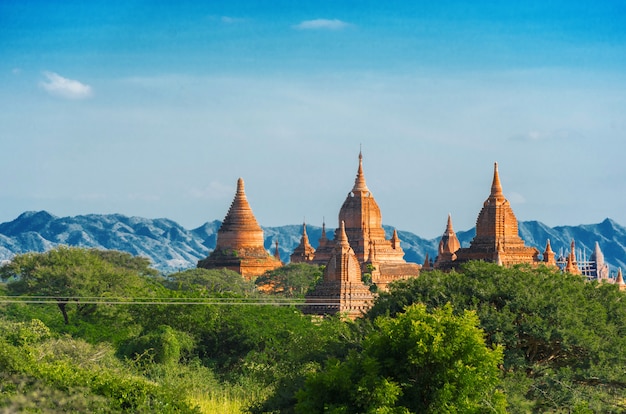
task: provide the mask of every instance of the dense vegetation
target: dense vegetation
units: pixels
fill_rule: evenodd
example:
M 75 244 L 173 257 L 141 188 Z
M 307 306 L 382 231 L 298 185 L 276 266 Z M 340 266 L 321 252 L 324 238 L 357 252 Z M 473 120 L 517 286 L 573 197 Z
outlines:
M 0 412 L 30 411 L 119 412 L 333 412 L 350 413 L 373 412 L 626 412 L 626 302 L 615 286 L 583 282 L 581 278 L 542 268 L 505 268 L 483 263 L 471 263 L 456 273 L 426 272 L 418 278 L 394 283 L 364 319 L 352 322 L 337 317 L 320 320 L 301 314 L 298 306 L 304 295 L 321 277 L 321 268 L 305 265 L 290 265 L 257 278 L 256 285 L 227 270 L 192 269 L 163 277 L 150 268 L 147 260 L 123 253 L 62 247 L 48 252 L 21 255 L 0 269 L 0 297 Z M 39 303 L 26 303 L 23 298 L 47 298 Z

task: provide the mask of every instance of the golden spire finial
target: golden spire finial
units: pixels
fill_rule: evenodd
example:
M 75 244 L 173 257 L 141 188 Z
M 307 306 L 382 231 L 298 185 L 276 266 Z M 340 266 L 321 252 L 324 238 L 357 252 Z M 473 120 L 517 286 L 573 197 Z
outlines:
M 450 234 L 451 233 L 453 232 L 453 229 L 451 215 L 449 212 L 448 216 L 446 228 L 446 233 Z
M 337 240 L 337 243 L 342 246 L 349 246 L 349 243 L 347 235 L 345 231 L 345 224 L 343 220 L 342 220 L 340 224 L 340 229 Z
M 546 243 L 545 252 L 548 253 L 553 253 L 551 246 L 551 243 L 549 238 L 548 238 Z
M 369 189 L 367 187 L 363 171 L 362 160 L 363 158 L 361 150 L 359 153 L 359 165 L 354 187 L 352 191 L 356 193 L 357 192 L 369 192 Z
M 237 182 L 237 194 L 240 195 L 245 195 L 244 182 L 243 178 L 240 177 Z
M 502 186 L 501 186 L 498 169 L 498 164 L 496 161 L 494 164 L 494 173 L 491 190 L 491 194 L 490 196 L 494 198 L 503 198 Z

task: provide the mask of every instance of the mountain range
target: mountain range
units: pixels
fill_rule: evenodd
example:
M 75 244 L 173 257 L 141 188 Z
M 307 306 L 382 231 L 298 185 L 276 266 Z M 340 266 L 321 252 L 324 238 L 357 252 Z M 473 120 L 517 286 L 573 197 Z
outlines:
M 170 219 L 152 219 L 114 214 L 103 215 L 93 214 L 70 217 L 57 217 L 45 211 L 23 213 L 13 221 L 0 223 L 0 260 L 8 260 L 16 254 L 45 251 L 59 245 L 65 245 L 104 249 L 114 249 L 150 258 L 155 268 L 164 273 L 170 273 L 196 266 L 198 260 L 207 256 L 215 247 L 217 235 L 221 222 L 216 219 L 190 231 Z M 597 241 L 613 274 L 618 267 L 626 269 L 626 228 L 608 218 L 597 224 L 550 227 L 538 221 L 519 222 L 519 232 L 526 245 L 537 247 L 542 253 L 549 238 L 553 249 L 557 253 L 567 254 L 572 240 L 576 240 L 576 247 L 580 258 L 589 258 Z M 273 254 L 275 241 L 279 240 L 279 252 L 283 262 L 289 262 L 289 256 L 300 241 L 303 225 L 286 225 L 275 227 L 263 227 L 265 238 L 265 248 Z M 439 238 L 425 239 L 411 232 L 397 230 L 407 261 L 422 264 L 426 253 L 432 258 L 436 257 Z M 463 247 L 468 246 L 475 234 L 475 229 L 458 231 L 457 236 Z M 317 246 L 322 229 L 315 226 L 307 225 L 307 231 L 311 245 Z M 394 227 L 383 226 L 389 239 Z M 329 228 L 326 233 L 329 238 L 333 237 L 334 229 Z

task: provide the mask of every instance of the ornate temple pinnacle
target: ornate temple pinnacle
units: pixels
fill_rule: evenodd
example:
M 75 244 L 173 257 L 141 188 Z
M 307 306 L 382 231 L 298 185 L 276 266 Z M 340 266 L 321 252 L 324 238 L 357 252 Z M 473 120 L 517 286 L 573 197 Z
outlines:
M 239 195 L 243 195 L 245 198 L 245 193 L 244 182 L 243 178 L 240 177 L 237 182 L 237 189 L 236 194 Z
M 362 154 L 360 150 L 359 155 L 359 165 L 354 187 L 351 191 L 355 193 L 362 192 L 369 192 L 369 190 L 366 184 L 366 183 L 363 171 L 362 162 Z
M 498 169 L 498 164 L 496 161 L 494 164 L 494 173 L 492 185 L 491 190 L 490 198 L 504 198 L 500 181 Z
M 348 239 L 345 229 L 345 225 L 344 221 L 341 221 L 340 228 L 340 229 L 337 240 L 337 244 L 343 246 L 349 246 L 349 242 Z
M 546 253 L 553 253 L 553 251 L 551 247 L 550 239 L 548 237 L 546 244 L 545 251 L 544 255 Z
M 446 228 L 445 232 L 448 234 L 454 233 L 453 227 L 452 224 L 451 214 L 449 212 L 448 216 Z

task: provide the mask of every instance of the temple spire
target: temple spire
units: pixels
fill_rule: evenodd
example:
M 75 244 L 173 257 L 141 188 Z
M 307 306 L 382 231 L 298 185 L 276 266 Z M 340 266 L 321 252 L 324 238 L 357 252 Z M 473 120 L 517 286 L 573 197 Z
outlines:
M 391 242 L 392 248 L 396 249 L 396 248 L 400 246 L 400 240 L 397 233 L 397 229 L 396 231 L 395 227 L 392 235 Z
M 279 242 L 277 238 L 275 241 L 275 248 L 274 257 L 278 260 L 282 262 L 280 257 L 279 246 Z
M 543 262 L 547 264 L 547 265 L 556 266 L 556 263 L 555 254 L 551 247 L 550 239 L 548 238 L 547 240 L 545 249 L 543 253 Z
M 493 182 L 492 182 L 490 198 L 499 199 L 504 198 L 500 181 L 498 169 L 498 164 L 496 161 L 494 164 L 494 171 Z
M 341 221 L 340 228 L 336 243 L 341 246 L 346 247 L 350 247 L 347 235 L 345 230 L 345 226 L 344 221 Z
M 306 243 L 309 243 L 308 235 L 307 233 L 306 226 L 306 222 L 303 222 L 302 236 L 302 240 L 306 241 Z
M 245 197 L 245 193 L 244 182 L 243 178 L 239 177 L 237 183 L 237 188 L 236 195 Z
M 445 233 L 448 234 L 453 234 L 454 232 L 452 223 L 451 214 L 449 213 L 448 215 L 446 228 Z
M 366 183 L 363 171 L 362 160 L 363 158 L 361 150 L 359 153 L 359 165 L 356 179 L 355 180 L 355 184 L 352 190 L 352 192 L 356 193 L 363 192 L 369 192 L 369 190 L 366 184 Z

